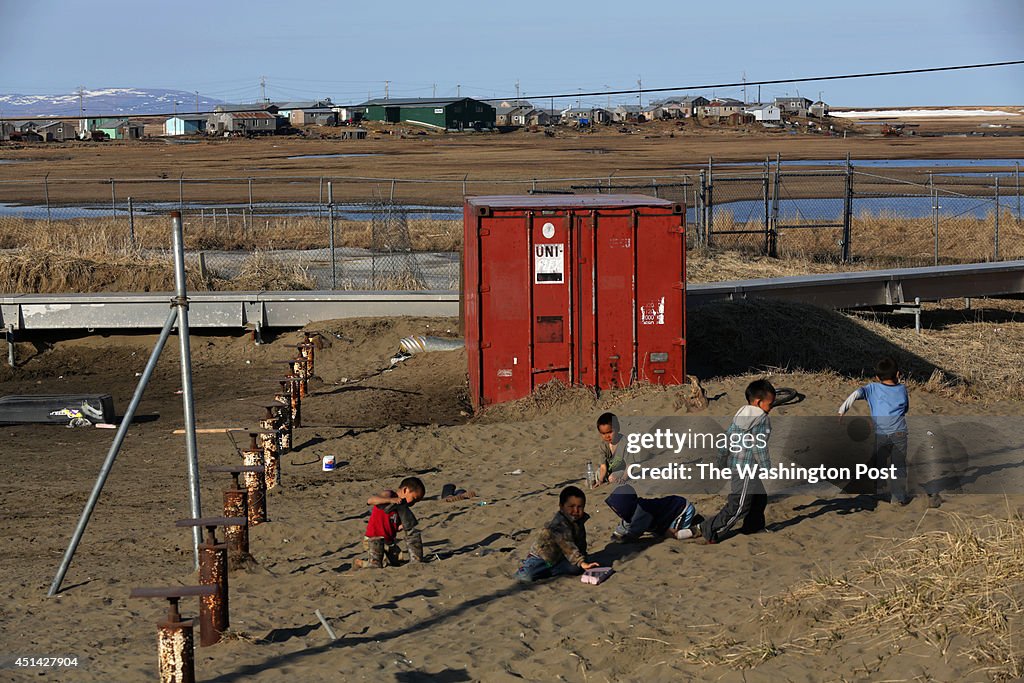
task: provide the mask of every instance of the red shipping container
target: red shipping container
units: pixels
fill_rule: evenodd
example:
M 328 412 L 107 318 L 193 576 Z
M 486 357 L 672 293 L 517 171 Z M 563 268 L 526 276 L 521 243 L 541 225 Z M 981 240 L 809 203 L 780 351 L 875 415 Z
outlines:
M 532 196 L 484 196 L 467 198 L 464 209 L 462 320 L 467 351 L 470 396 L 474 409 L 522 397 L 551 380 L 605 389 L 628 386 L 638 381 L 675 385 L 685 380 L 685 210 L 682 205 L 642 195 Z

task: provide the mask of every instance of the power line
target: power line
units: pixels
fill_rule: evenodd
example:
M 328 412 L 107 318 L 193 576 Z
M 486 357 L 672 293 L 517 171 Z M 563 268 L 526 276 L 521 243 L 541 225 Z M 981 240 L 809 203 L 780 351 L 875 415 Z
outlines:
M 737 87 L 753 85 L 765 85 L 851 79 L 940 72 L 986 68 L 1024 64 L 1024 60 L 1014 60 L 1001 62 L 899 70 L 836 75 L 752 81 L 653 88 L 645 88 L 643 92 L 666 92 Z M 636 90 L 603 91 L 537 95 L 538 99 L 600 96 L 634 94 Z

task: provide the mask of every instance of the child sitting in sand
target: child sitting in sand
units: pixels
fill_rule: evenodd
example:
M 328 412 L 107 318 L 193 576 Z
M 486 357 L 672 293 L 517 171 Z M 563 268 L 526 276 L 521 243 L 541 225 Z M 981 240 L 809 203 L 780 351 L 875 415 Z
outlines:
M 369 497 L 366 503 L 372 507 L 364 539 L 364 547 L 367 552 L 367 561 L 356 560 L 356 566 L 364 568 L 382 568 L 386 559 L 391 566 L 397 565 L 399 560 L 399 549 L 396 542 L 398 530 L 404 530 L 408 552 L 412 561 L 423 562 L 423 546 L 420 532 L 417 528 L 417 519 L 410 508 L 425 496 L 425 486 L 418 477 L 409 477 L 402 480 L 397 491 L 387 490 Z
M 528 583 L 541 579 L 563 574 L 580 574 L 589 569 L 597 567 L 599 563 L 586 561 L 587 544 L 585 524 L 589 517 L 585 512 L 586 497 L 583 491 L 575 486 L 569 486 L 561 491 L 559 498 L 559 510 L 551 521 L 538 532 L 527 556 L 514 576 L 521 582 Z
M 895 468 L 896 478 L 890 481 L 890 503 L 904 505 L 912 500 L 907 491 L 907 455 L 908 445 L 906 415 L 909 409 L 909 398 L 906 386 L 902 384 L 898 364 L 894 359 L 887 357 L 879 360 L 875 370 L 875 382 L 868 383 L 852 392 L 838 409 L 839 415 L 843 416 L 857 400 L 866 400 L 875 426 L 875 443 L 872 467 L 881 468 L 888 467 L 890 463 Z M 937 492 L 928 492 L 929 507 L 940 507 L 942 500 Z
M 682 540 L 701 536 L 698 524 L 702 521 L 697 513 L 694 505 L 681 496 L 673 495 L 656 498 L 640 498 L 631 485 L 620 485 L 606 499 L 606 503 L 621 520 L 612 535 L 612 542 L 635 542 L 647 531 L 658 537 Z
M 626 442 L 620 431 L 618 418 L 614 413 L 606 412 L 597 419 L 597 430 L 601 439 L 598 452 L 598 459 L 599 467 L 593 487 L 606 483 L 619 483 L 624 481 L 626 468 L 625 453 Z

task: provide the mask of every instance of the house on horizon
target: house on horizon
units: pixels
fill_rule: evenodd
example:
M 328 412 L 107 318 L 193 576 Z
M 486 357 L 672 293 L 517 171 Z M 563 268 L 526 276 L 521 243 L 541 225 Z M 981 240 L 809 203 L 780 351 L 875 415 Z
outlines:
M 561 123 L 569 125 L 586 126 L 594 124 L 610 123 L 613 119 L 613 112 L 606 109 L 598 107 L 569 107 L 560 113 Z
M 199 134 L 205 133 L 209 116 L 204 114 L 179 114 L 166 119 L 164 126 L 164 130 L 163 134 L 169 136 Z
M 808 109 L 808 115 L 817 118 L 826 118 L 830 116 L 829 105 L 824 102 L 819 100 L 810 105 Z
M 107 139 L 116 140 L 141 139 L 144 135 L 145 124 L 125 118 L 88 117 L 80 120 L 78 128 L 78 137 L 82 139 L 90 138 L 94 134 L 103 134 Z
M 739 100 L 731 98 L 716 98 L 699 108 L 699 116 L 705 118 L 721 120 L 734 114 L 742 114 L 745 104 Z
M 291 125 L 338 125 L 338 115 L 329 97 L 323 100 L 276 103 L 277 115 L 288 119 Z
M 668 118 L 690 118 L 696 116 L 700 108 L 709 104 L 709 100 L 702 96 L 698 95 L 696 96 L 673 97 L 655 101 L 651 103 L 661 106 L 663 110 Z
M 775 97 L 774 104 L 779 107 L 783 115 L 789 115 L 801 117 L 806 117 L 810 108 L 812 101 L 804 97 Z
M 754 120 L 763 124 L 779 124 L 782 120 L 781 110 L 777 105 L 770 103 L 751 105 L 744 108 L 744 113 L 753 116 Z
M 380 98 L 367 101 L 357 106 L 365 111 L 364 120 L 391 123 L 408 123 L 421 125 L 440 130 L 491 129 L 496 126 L 496 112 L 495 107 L 485 102 L 471 98 L 440 99 L 436 98 Z
M 267 111 L 232 111 L 230 112 L 217 112 L 209 116 L 207 127 L 207 133 L 218 135 L 233 133 L 243 135 L 271 135 L 276 134 L 284 120 L 274 113 Z

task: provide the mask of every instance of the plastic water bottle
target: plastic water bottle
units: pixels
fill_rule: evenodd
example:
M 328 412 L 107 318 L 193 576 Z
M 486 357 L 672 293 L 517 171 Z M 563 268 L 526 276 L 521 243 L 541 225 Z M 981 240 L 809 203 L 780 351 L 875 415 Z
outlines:
M 593 467 L 592 463 L 588 461 L 586 473 L 587 483 L 588 488 L 593 488 L 595 481 L 595 476 Z

